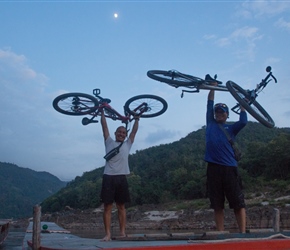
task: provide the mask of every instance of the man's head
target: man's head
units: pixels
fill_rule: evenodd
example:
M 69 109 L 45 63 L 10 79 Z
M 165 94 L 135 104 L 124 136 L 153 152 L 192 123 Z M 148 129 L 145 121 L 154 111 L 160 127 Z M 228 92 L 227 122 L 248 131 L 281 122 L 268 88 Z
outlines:
M 115 132 L 115 138 L 117 142 L 123 142 L 125 139 L 127 135 L 127 131 L 125 127 L 124 126 L 120 126 L 120 128 L 119 126 Z
M 215 114 L 215 118 L 217 122 L 224 123 L 227 119 L 229 115 L 229 110 L 226 104 L 222 103 L 217 103 L 216 105 L 215 103 L 214 110 Z

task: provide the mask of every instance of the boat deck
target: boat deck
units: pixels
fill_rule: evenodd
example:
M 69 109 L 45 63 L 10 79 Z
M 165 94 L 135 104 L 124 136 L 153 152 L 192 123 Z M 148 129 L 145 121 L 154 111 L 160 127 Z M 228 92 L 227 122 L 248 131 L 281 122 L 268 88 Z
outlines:
M 4 242 L 7 237 L 9 229 L 9 226 L 10 220 L 0 220 L 0 245 Z
M 230 249 L 240 250 L 247 249 L 269 249 L 274 250 L 285 249 L 290 249 L 290 232 L 274 233 L 268 230 L 263 232 L 241 234 L 237 233 L 219 232 L 213 232 L 201 234 L 188 233 L 186 234 L 156 234 L 152 235 L 138 234 L 129 235 L 124 238 L 113 238 L 113 240 L 106 242 L 102 241 L 99 239 L 91 239 L 83 238 L 73 235 L 68 231 L 51 222 L 41 222 L 41 229 L 44 225 L 48 225 L 47 230 L 42 230 L 41 235 L 41 245 L 40 250 L 70 250 L 83 249 L 88 250 L 107 249 L 105 250 L 121 249 L 125 250 L 142 249 L 158 250 L 167 249 L 171 250 L 176 249 L 198 249 L 202 250 L 207 249 L 221 249 L 225 250 Z M 28 227 L 24 240 L 23 247 L 24 250 L 32 249 L 32 222 Z

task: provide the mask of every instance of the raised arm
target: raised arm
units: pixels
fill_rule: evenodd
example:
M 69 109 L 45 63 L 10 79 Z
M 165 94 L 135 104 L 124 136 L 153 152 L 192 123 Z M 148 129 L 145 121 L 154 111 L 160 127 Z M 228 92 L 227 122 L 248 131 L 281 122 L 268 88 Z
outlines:
M 138 130 L 139 124 L 139 117 L 135 117 L 135 121 L 130 134 L 129 137 L 132 143 L 134 142 L 135 136 Z
M 208 100 L 210 100 L 214 101 L 215 94 L 215 90 L 210 90 L 208 94 Z
M 109 136 L 109 132 L 106 120 L 104 113 L 104 110 L 102 110 L 101 119 L 101 124 L 103 132 L 103 134 L 105 141 Z
M 215 90 L 210 90 L 208 94 L 208 100 L 210 100 L 214 101 L 215 94 Z M 217 86 L 217 82 L 214 82 L 210 85 Z

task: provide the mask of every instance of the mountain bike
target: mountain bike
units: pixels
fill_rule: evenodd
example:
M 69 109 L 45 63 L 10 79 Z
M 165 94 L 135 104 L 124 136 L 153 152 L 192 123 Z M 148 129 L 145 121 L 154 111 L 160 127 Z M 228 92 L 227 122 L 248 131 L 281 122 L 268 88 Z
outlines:
M 126 124 L 126 128 L 131 121 L 136 117 L 149 118 L 158 116 L 162 114 L 166 111 L 168 106 L 165 100 L 158 96 L 147 94 L 135 96 L 129 99 L 125 102 L 124 109 L 124 116 L 117 111 L 109 104 L 112 101 L 108 98 L 104 98 L 100 96 L 100 89 L 93 89 L 93 96 L 85 93 L 68 93 L 57 96 L 53 101 L 53 106 L 55 110 L 63 114 L 68 115 L 77 116 L 90 115 L 90 118 L 84 117 L 82 120 L 82 124 L 85 125 L 98 122 L 98 120 L 96 120 L 97 116 L 100 116 L 103 109 L 105 117 L 109 118 L 113 120 L 118 120 Z
M 240 106 L 242 106 L 257 120 L 266 127 L 272 128 L 276 125 L 273 120 L 270 116 L 265 110 L 257 101 L 258 94 L 263 90 L 272 79 L 277 83 L 277 80 L 274 76 L 271 71 L 272 70 L 269 65 L 266 69 L 267 75 L 256 87 L 255 89 L 249 90 L 244 89 L 234 82 L 229 80 L 225 85 L 220 81 L 216 80 L 217 76 L 211 77 L 208 73 L 204 79 L 187 74 L 184 74 L 178 71 L 174 70 L 164 71 L 166 70 L 150 70 L 146 73 L 148 77 L 158 81 L 166 83 L 171 86 L 176 88 L 183 87 L 190 89 L 191 90 L 182 90 L 181 98 L 182 96 L 183 98 L 184 92 L 193 93 L 198 93 L 202 89 L 208 90 L 227 91 L 231 93 L 231 94 L 236 100 L 238 102 L 231 110 L 237 114 L 241 113 L 240 112 Z M 212 85 L 213 82 L 217 82 L 216 86 Z

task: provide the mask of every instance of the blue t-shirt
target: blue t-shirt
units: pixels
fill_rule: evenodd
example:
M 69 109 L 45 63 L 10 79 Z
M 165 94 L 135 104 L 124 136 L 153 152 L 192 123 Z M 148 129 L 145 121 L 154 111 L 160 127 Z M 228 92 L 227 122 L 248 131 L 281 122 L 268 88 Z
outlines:
M 219 126 L 214 117 L 214 109 L 213 104 L 215 103 L 211 100 L 208 100 L 207 106 L 206 123 L 206 146 L 205 161 L 208 162 L 226 166 L 230 166 L 237 167 L 237 161 L 235 160 L 234 153 L 233 149 L 226 136 L 224 132 Z M 239 121 L 233 124 L 222 124 L 232 139 L 235 140 L 235 137 L 243 127 L 245 127 L 247 123 L 247 115 L 245 111 L 241 111 Z

